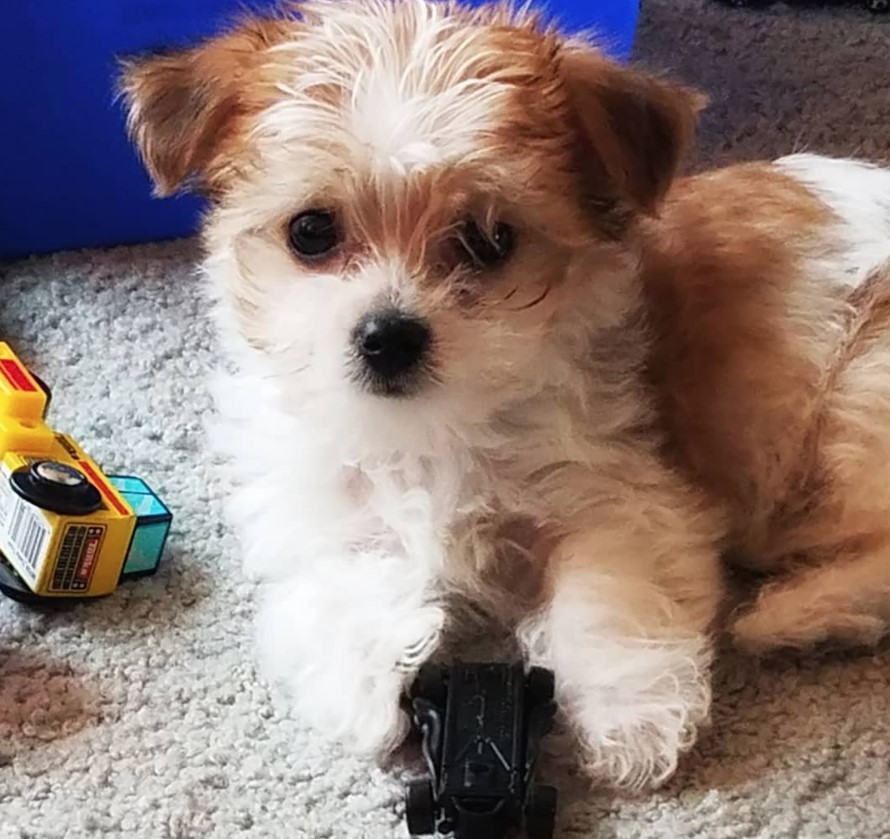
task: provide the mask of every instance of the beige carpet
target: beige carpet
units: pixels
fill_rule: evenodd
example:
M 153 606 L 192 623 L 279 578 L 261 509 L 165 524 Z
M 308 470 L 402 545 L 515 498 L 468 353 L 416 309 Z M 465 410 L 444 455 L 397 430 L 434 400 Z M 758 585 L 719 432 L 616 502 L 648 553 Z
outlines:
M 177 516 L 169 556 L 159 577 L 128 586 L 107 601 L 61 615 L 37 615 L 0 601 L 0 838 L 108 837 L 147 839 L 375 839 L 403 837 L 396 779 L 327 747 L 287 716 L 254 677 L 248 640 L 252 590 L 240 577 L 235 547 L 220 518 L 221 489 L 203 452 L 203 422 L 210 406 L 202 381 L 212 361 L 212 342 L 191 270 L 197 252 L 193 243 L 174 243 L 97 253 L 67 254 L 5 267 L 0 330 L 56 388 L 54 417 L 110 468 L 139 471 L 162 491 Z M 713 727 L 668 789 L 631 803 L 584 791 L 566 771 L 551 767 L 566 797 L 561 836 L 729 839 L 797 837 L 860 839 L 890 835 L 890 651 L 763 664 L 728 657 L 722 665 Z M 705 118 L 700 149 L 702 161 L 749 158 L 801 149 L 884 156 L 890 144 L 890 21 L 877 23 L 857 9 L 804 12 L 778 6 L 766 12 L 735 11 L 701 0 L 647 0 L 637 51 L 639 61 L 671 70 L 708 91 L 714 103 Z

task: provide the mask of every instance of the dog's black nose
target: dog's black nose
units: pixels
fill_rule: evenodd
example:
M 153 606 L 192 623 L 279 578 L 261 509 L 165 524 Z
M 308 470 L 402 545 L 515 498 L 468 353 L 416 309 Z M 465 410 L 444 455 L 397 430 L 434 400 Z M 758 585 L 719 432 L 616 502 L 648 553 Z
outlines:
M 394 310 L 368 313 L 358 324 L 352 334 L 355 350 L 369 371 L 384 381 L 400 380 L 420 367 L 430 349 L 432 332 L 426 322 L 418 317 Z

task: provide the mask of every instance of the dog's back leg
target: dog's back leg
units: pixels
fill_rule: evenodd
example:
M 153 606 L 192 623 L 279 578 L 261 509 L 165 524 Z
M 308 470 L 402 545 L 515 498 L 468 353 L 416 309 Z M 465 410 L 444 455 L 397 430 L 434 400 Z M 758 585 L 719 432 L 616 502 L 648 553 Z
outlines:
M 752 607 L 737 619 L 730 630 L 741 647 L 758 650 L 787 646 L 804 647 L 826 640 L 872 644 L 890 628 L 890 265 L 885 265 L 851 293 L 849 328 L 823 384 L 822 408 L 815 417 L 800 469 L 800 491 L 786 499 L 767 548 L 778 558 L 770 563 L 780 574 L 776 581 L 764 587 Z
M 827 564 L 802 570 L 763 588 L 752 607 L 735 620 L 731 627 L 731 633 L 737 645 L 751 652 L 766 652 L 779 648 L 805 648 L 827 640 L 836 640 L 844 643 L 870 645 L 876 643 L 887 631 L 890 624 L 890 539 L 882 548 L 857 555 L 833 559 Z

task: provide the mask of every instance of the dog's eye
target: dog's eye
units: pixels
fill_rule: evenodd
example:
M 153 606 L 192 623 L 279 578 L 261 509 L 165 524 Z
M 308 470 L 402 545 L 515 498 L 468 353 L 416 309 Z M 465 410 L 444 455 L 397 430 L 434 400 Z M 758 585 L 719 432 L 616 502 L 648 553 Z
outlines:
M 474 221 L 470 220 L 464 223 L 459 232 L 457 238 L 463 256 L 477 268 L 487 268 L 495 266 L 506 259 L 512 251 L 514 246 L 514 230 L 507 223 L 497 222 L 490 231 L 482 228 Z
M 288 233 L 291 246 L 298 255 L 304 259 L 311 260 L 322 258 L 335 248 L 340 242 L 340 236 L 335 217 L 332 213 L 322 210 L 310 210 L 299 214 L 290 221 Z

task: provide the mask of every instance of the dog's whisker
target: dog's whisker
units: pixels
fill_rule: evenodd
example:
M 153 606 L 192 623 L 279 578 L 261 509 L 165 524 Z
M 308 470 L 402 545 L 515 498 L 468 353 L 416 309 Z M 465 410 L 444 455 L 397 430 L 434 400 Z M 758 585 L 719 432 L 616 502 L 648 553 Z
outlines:
M 277 378 L 296 377 L 306 372 L 310 367 L 310 363 L 306 363 L 297 367 L 287 368 L 280 368 L 264 374 L 263 378 L 272 379 Z
M 528 303 L 522 306 L 508 310 L 508 311 L 515 312 L 526 311 L 538 305 L 546 299 L 550 292 L 552 286 L 548 284 L 540 295 Z

